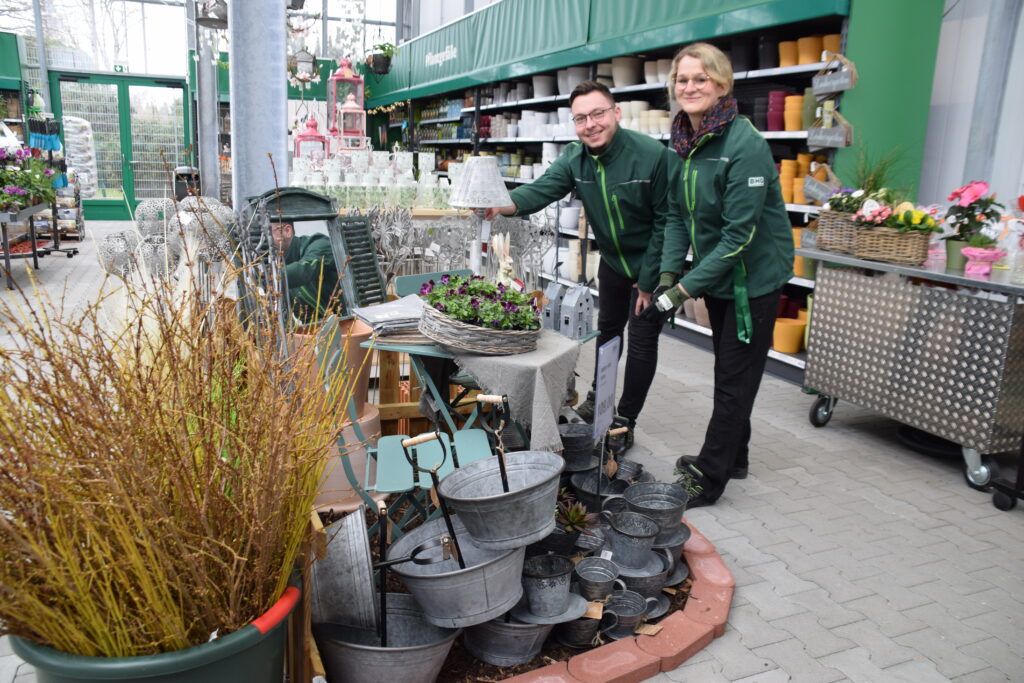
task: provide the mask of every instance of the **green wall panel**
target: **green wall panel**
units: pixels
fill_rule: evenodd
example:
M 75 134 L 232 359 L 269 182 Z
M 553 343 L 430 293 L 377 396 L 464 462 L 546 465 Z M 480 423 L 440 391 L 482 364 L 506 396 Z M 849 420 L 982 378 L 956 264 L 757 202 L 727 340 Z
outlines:
M 858 80 L 855 88 L 843 94 L 840 109 L 855 131 L 854 147 L 837 151 L 835 170 L 845 185 L 851 186 L 855 181 L 859 153 L 863 150 L 868 159 L 877 159 L 894 149 L 899 157 L 889 186 L 911 191 L 915 197 L 920 177 L 944 0 L 918 0 L 912 3 L 894 2 L 890 0 L 852 0 L 847 40 L 847 55 L 857 66 Z
M 478 14 L 473 14 L 455 22 L 443 29 L 432 32 L 401 46 L 397 55 L 393 58 L 392 71 L 400 70 L 409 73 L 410 82 L 421 86 L 450 79 L 473 70 L 475 62 L 479 57 L 477 40 Z
M 16 34 L 0 32 L 0 79 L 6 83 L 14 82 L 14 86 L 5 84 L 1 87 L 16 89 L 20 88 L 21 72 L 20 58 Z

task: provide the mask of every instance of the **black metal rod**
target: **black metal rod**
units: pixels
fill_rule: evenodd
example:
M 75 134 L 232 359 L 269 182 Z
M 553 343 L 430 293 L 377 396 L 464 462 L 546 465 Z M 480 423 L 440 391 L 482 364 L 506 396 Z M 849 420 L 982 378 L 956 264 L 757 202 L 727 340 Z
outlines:
M 599 458 L 599 465 L 597 473 L 596 494 L 597 506 L 599 510 L 602 508 L 601 493 L 601 480 L 604 473 L 605 465 L 605 457 L 608 435 L 606 430 L 601 440 L 601 446 Z
M 443 517 L 455 548 L 457 559 L 460 569 L 465 569 L 466 567 L 458 540 L 444 497 L 438 493 L 438 499 Z M 437 491 L 439 486 L 439 479 L 435 468 L 430 471 L 434 489 Z
M 387 604 L 386 600 L 387 590 L 386 580 L 387 576 L 387 563 L 383 561 L 386 560 L 387 538 L 389 518 L 386 507 L 378 510 L 379 542 L 379 551 L 382 562 L 380 569 L 380 612 L 378 626 L 381 647 L 387 647 Z

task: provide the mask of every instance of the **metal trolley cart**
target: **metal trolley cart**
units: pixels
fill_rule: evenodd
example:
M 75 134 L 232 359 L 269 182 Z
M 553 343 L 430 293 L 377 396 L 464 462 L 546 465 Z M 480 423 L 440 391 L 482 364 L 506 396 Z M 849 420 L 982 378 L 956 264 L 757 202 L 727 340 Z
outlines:
M 993 483 L 995 467 L 989 454 L 1021 450 L 1024 431 L 1024 286 L 1009 284 L 1008 271 L 994 271 L 990 280 L 968 279 L 963 274 L 875 262 L 815 249 L 796 249 L 799 256 L 820 261 L 815 288 L 805 372 L 805 388 L 819 394 L 810 411 L 810 423 L 821 428 L 830 420 L 837 399 L 848 401 L 962 446 L 967 485 L 984 490 Z

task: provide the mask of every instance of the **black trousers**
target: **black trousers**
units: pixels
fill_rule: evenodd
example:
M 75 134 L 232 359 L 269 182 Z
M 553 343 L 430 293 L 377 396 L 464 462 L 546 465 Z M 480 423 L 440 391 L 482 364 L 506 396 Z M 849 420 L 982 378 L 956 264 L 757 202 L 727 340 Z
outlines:
M 601 259 L 598 271 L 598 327 L 597 348 L 616 337 L 621 337 L 628 322 L 629 330 L 624 380 L 617 409 L 618 415 L 635 420 L 641 412 L 656 371 L 658 352 L 658 341 L 662 326 L 662 322 L 650 322 L 639 319 L 633 314 L 639 290 L 633 287 L 635 281 L 616 272 Z M 596 375 L 596 357 L 595 353 L 595 379 Z
M 749 300 L 753 327 L 751 342 L 743 343 L 737 337 L 734 300 L 705 297 L 711 323 L 714 354 L 714 404 L 713 411 L 696 465 L 706 477 L 704 488 L 706 496 L 713 501 L 719 497 L 724 489 L 733 467 L 748 467 L 748 447 L 751 434 L 750 416 L 763 374 L 772 340 L 774 325 L 781 289 Z

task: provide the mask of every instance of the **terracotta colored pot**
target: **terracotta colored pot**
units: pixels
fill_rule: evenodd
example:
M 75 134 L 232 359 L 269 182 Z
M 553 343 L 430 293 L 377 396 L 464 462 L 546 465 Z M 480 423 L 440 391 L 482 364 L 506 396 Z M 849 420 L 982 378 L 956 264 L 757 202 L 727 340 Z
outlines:
M 782 41 L 778 43 L 779 57 L 778 67 L 796 66 L 798 62 L 798 46 L 797 41 Z

